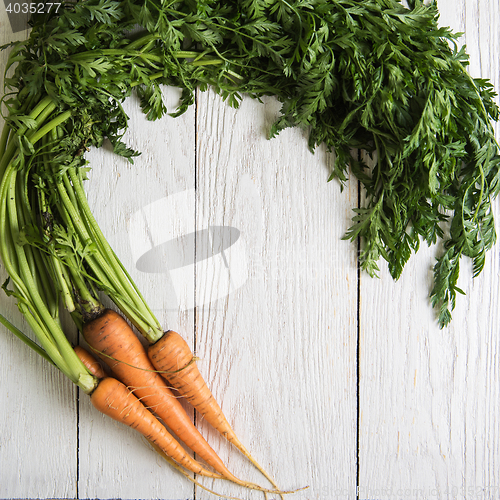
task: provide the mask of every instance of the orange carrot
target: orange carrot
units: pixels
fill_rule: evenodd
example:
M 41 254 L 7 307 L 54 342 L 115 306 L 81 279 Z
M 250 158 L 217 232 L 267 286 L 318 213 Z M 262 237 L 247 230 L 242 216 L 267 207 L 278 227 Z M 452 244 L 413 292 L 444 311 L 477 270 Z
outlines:
M 160 340 L 148 347 L 148 355 L 153 365 L 178 392 L 187 399 L 190 403 L 203 417 L 207 421 L 250 460 L 259 471 L 276 487 L 276 483 L 251 455 L 238 438 L 228 422 L 217 402 L 200 373 L 190 348 L 183 338 L 177 333 L 173 331 L 166 331 Z
M 106 375 L 105 371 L 98 361 L 95 359 L 93 355 L 86 350 L 80 346 L 75 346 L 74 349 L 75 352 L 88 370 L 93 375 L 99 379 L 103 379 Z
M 106 308 L 101 315 L 84 325 L 83 332 L 86 341 L 98 356 L 109 366 L 116 377 L 120 380 L 152 411 L 194 452 L 222 476 L 238 484 L 247 486 L 248 484 L 236 478 L 226 467 L 222 461 L 195 427 L 178 400 L 173 394 L 164 380 L 155 370 L 148 357 L 144 347 L 127 322 L 119 314 Z
M 194 473 L 213 478 L 223 477 L 206 469 L 189 455 L 184 449 L 171 435 L 159 421 L 124 384 L 112 377 L 105 377 L 99 383 L 97 387 L 90 396 L 93 406 L 104 414 L 138 431 L 149 441 L 177 463 L 186 469 Z

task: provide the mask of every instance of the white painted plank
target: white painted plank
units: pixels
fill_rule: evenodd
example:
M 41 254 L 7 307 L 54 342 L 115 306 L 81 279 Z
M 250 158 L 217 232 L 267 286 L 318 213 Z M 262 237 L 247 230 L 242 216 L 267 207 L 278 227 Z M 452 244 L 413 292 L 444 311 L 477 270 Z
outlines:
M 218 226 L 237 228 L 240 236 L 227 237 L 223 257 L 215 240 L 215 257 L 220 265 L 213 274 L 207 260 L 197 263 L 197 348 L 201 369 L 243 441 L 284 489 L 310 486 L 290 498 L 334 498 L 336 490 L 355 490 L 356 419 L 356 248 L 340 239 L 349 225 L 352 205 L 356 203 L 356 185 L 351 183 L 342 194 L 338 183 L 326 183 L 331 157 L 322 149 L 311 155 L 301 131 L 288 129 L 275 139 L 267 141 L 264 134 L 280 108 L 273 98 L 266 99 L 264 105 L 245 97 L 239 110 L 230 109 L 214 94 L 209 92 L 198 97 L 198 196 L 197 229 Z M 257 481 L 260 477 L 233 451 L 216 443 L 217 448 L 239 476 Z M 211 498 L 199 491 L 197 498 Z M 237 496 L 240 492 L 235 488 L 229 492 Z
M 438 330 L 427 298 L 431 285 L 433 260 L 437 250 L 421 248 L 417 256 L 411 259 L 398 283 L 393 283 L 385 268 L 381 272 L 381 280 L 372 280 L 365 276 L 361 277 L 360 331 L 360 497 L 373 499 L 454 498 L 498 498 L 500 412 L 498 405 L 500 394 L 498 367 L 495 362 L 500 352 L 497 332 L 500 325 L 498 306 L 500 281 L 499 268 L 500 255 L 498 245 L 489 253 L 483 274 L 473 280 L 469 261 L 463 260 L 459 286 L 466 291 L 467 297 L 458 297 L 452 323 L 447 329 Z M 441 25 L 449 25 L 456 31 L 465 31 L 465 39 L 471 58 L 471 72 L 473 76 L 490 77 L 498 89 L 499 68 L 498 55 L 500 48 L 498 30 L 500 19 L 498 2 L 485 2 L 440 0 Z M 494 210 L 498 217 L 500 206 L 497 200 Z
M 194 109 L 176 119 L 167 116 L 157 122 L 148 122 L 143 115 L 133 96 L 124 104 L 132 126 L 124 138 L 126 144 L 143 153 L 132 164 L 115 156 L 104 147 L 87 155 L 93 167 L 87 189 L 92 210 L 105 235 L 165 329 L 182 327 L 183 336 L 192 344 L 193 326 L 193 312 L 186 305 L 169 270 L 170 260 L 179 258 L 179 253 L 187 261 L 194 262 L 194 247 L 186 244 L 182 236 L 194 232 Z M 80 452 L 79 490 L 80 498 L 120 498 L 124 499 L 151 498 L 177 499 L 191 497 L 193 485 L 157 456 L 137 433 L 99 414 L 84 396 L 80 396 L 79 438 Z M 173 110 L 180 96 L 176 89 L 164 88 L 166 105 Z M 192 272 L 188 283 L 195 284 Z
M 76 392 L 69 381 L 1 325 L 0 330 L 0 498 L 57 498 L 74 497 L 76 493 L 77 445 Z M 0 295 L 0 313 L 26 333 L 30 331 L 18 310 L 14 298 L 8 298 L 1 290 Z M 11 41 L 26 39 L 27 31 L 13 32 L 3 7 L 0 11 L 0 45 Z M 3 50 L 0 54 L 0 65 L 2 77 L 9 52 Z M 2 264 L 0 264 L 0 283 L 4 282 L 7 276 Z M 0 128 L 5 123 L 0 116 Z

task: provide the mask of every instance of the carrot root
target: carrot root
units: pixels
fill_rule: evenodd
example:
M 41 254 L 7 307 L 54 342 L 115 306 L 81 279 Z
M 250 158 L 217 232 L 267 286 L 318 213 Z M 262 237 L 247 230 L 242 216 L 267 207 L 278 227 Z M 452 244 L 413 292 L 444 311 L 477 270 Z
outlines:
M 219 474 L 225 478 L 241 485 L 247 484 L 232 474 L 196 428 L 182 406 L 165 381 L 156 371 L 150 360 L 144 347 L 125 319 L 113 310 L 106 309 L 99 317 L 84 325 L 83 332 L 85 339 L 94 352 L 108 365 L 115 376 L 128 387 L 141 402 L 153 412 L 170 428 L 172 432 Z
M 190 481 L 197 486 L 208 492 L 221 498 L 232 500 L 243 500 L 238 497 L 224 495 L 213 490 L 209 488 L 202 484 L 189 474 L 181 467 L 167 455 L 156 445 L 148 441 L 148 442 L 158 454 L 170 464 L 174 468 L 183 475 Z
M 229 496 L 221 494 L 213 490 L 202 484 L 190 475 L 183 469 L 177 464 L 156 445 L 153 443 L 149 442 L 152 446 L 155 451 L 161 456 L 171 465 L 188 479 L 196 485 L 208 492 L 222 498 L 230 500 L 243 500 L 238 497 Z M 267 494 L 277 494 L 281 496 L 287 494 L 291 494 L 306 488 L 302 488 L 295 490 L 291 491 L 287 491 L 269 490 L 261 487 L 252 483 L 248 483 L 251 489 L 263 492 L 268 499 Z
M 187 471 L 209 478 L 216 479 L 232 480 L 218 473 L 209 471 L 186 452 L 159 421 L 132 393 L 123 383 L 112 377 L 106 377 L 101 379 L 97 387 L 90 396 L 93 406 L 102 413 L 132 428 L 141 433 L 159 454 L 172 466 L 196 484 L 210 492 L 219 495 L 217 493 L 204 486 L 189 475 Z M 283 492 L 263 488 L 253 483 L 237 480 L 236 484 L 246 488 L 272 494 L 285 494 L 293 492 Z
M 183 447 L 176 441 L 159 421 L 132 393 L 124 384 L 112 377 L 105 377 L 99 383 L 97 387 L 90 396 L 93 406 L 104 414 L 136 430 L 154 445 L 161 449 L 163 453 L 180 466 L 194 473 L 211 478 L 223 478 L 220 474 L 209 471 L 187 454 Z
M 75 346 L 74 349 L 75 352 L 84 365 L 89 371 L 93 375 L 98 379 L 102 379 L 106 377 L 106 373 L 96 358 L 84 348 L 80 346 Z
M 241 443 L 228 423 L 221 410 L 202 378 L 190 349 L 180 336 L 174 332 L 168 332 L 147 351 L 124 318 L 113 310 L 105 309 L 101 315 L 84 325 L 83 334 L 90 347 L 111 370 L 116 378 L 107 377 L 102 380 L 94 393 L 102 392 L 113 383 L 122 394 L 122 398 L 128 398 L 130 410 L 119 405 L 114 407 L 114 394 L 109 393 L 101 403 L 100 411 L 133 427 L 138 426 L 136 419 L 130 420 L 129 413 L 145 412 L 156 427 L 153 435 L 147 428 L 137 428 L 144 436 L 161 449 L 176 462 L 192 472 L 208 477 L 225 479 L 245 488 L 278 495 L 292 492 L 281 491 L 273 480 L 255 460 Z M 204 418 L 241 451 L 271 483 L 274 489 L 267 489 L 257 484 L 239 479 L 233 475 L 195 427 L 182 406 L 168 386 L 166 380 L 202 414 Z M 191 458 L 156 418 L 156 414 L 187 446 L 207 463 L 215 472 L 208 471 L 198 462 Z M 175 360 L 157 364 L 164 356 L 165 346 L 169 346 Z M 180 347 L 172 348 L 172 344 L 164 341 L 173 338 Z M 165 436 L 168 442 L 162 445 L 156 436 Z M 162 377 L 156 370 L 171 372 Z
M 175 331 L 170 330 L 164 333 L 163 337 L 148 348 L 148 355 L 154 368 L 202 415 L 204 419 L 240 451 L 263 475 L 274 487 L 278 488 L 275 481 L 253 457 L 238 438 L 225 417 L 220 407 L 203 378 L 196 364 L 194 355 L 185 340 Z

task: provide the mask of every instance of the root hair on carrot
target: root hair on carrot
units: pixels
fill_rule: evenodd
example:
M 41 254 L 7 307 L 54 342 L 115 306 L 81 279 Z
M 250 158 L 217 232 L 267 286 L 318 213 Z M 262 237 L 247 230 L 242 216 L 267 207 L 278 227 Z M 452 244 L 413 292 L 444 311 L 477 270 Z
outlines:
M 171 385 L 190 403 L 207 422 L 239 450 L 261 473 L 278 492 L 279 490 L 276 482 L 263 468 L 240 441 L 206 383 L 194 361 L 195 357 L 186 341 L 176 331 L 170 330 L 164 333 L 163 337 L 148 348 L 148 356 L 156 371 L 168 373 L 162 377 Z
M 243 500 L 239 497 L 229 496 L 221 494 L 209 488 L 198 481 L 172 459 L 161 450 L 158 446 L 146 439 L 145 439 L 148 444 L 164 459 L 173 467 L 182 474 L 189 480 L 206 491 L 225 499 L 232 500 Z M 256 484 L 248 482 L 244 485 L 240 485 L 252 490 L 258 491 L 264 493 L 266 500 L 269 494 L 283 496 L 307 489 L 309 486 L 287 491 L 273 490 L 263 488 Z M 220 479 L 232 482 L 231 480 L 221 477 L 218 479 Z
M 92 351 L 94 353 L 101 357 L 106 358 L 117 363 L 120 363 L 135 369 L 149 372 L 156 373 L 162 375 L 177 374 L 185 370 L 193 364 L 201 360 L 201 358 L 193 355 L 191 360 L 186 364 L 179 369 L 171 370 L 160 370 L 151 368 L 147 368 L 134 365 L 126 362 L 110 355 L 89 345 L 89 347 Z
M 115 311 L 107 309 L 97 318 L 90 322 L 83 325 L 83 335 L 87 343 L 96 352 L 102 351 L 104 355 L 97 354 L 109 367 L 116 378 L 120 380 L 129 390 L 134 392 L 135 397 L 140 398 L 140 403 L 148 407 L 150 412 L 155 414 L 177 437 L 182 442 L 207 464 L 225 478 L 239 484 L 246 484 L 241 480 L 234 476 L 192 422 L 185 409 L 169 388 L 164 377 L 155 372 L 155 368 L 148 356 L 147 351 L 127 321 Z M 110 357 L 119 359 L 111 362 Z
M 195 477 L 192 476 L 161 450 L 158 446 L 151 442 L 146 439 L 144 440 L 165 460 L 175 469 L 179 472 L 195 485 L 212 494 L 221 498 L 229 500 L 244 500 L 239 497 L 224 495 L 220 493 L 213 490 L 197 481 Z

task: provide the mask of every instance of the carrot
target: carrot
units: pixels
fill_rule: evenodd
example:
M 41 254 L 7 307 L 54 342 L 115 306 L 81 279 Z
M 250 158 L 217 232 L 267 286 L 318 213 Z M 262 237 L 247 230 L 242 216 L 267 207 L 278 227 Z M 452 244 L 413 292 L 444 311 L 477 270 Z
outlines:
M 94 357 L 94 356 L 82 347 L 80 346 L 75 346 L 74 350 L 78 356 L 90 373 L 99 379 L 102 379 L 106 377 L 106 374 L 103 368 L 100 364 Z
M 96 353 L 111 369 L 114 375 L 120 380 L 152 411 L 171 429 L 174 434 L 223 477 L 241 485 L 247 486 L 250 484 L 236 478 L 226 467 L 222 461 L 195 427 L 177 398 L 173 394 L 163 378 L 156 371 L 148 357 L 146 350 L 129 325 L 122 316 L 110 309 L 105 309 L 102 314 L 84 325 L 83 330 L 84 337 L 89 345 Z
M 222 478 L 222 476 L 206 469 L 189 455 L 158 420 L 124 384 L 112 377 L 105 377 L 99 383 L 97 387 L 92 393 L 90 397 L 93 406 L 104 414 L 138 431 L 150 442 L 178 464 L 191 472 L 212 478 Z
M 81 360 L 93 375 L 100 379 L 99 384 L 91 395 L 92 404 L 104 414 L 135 429 L 143 435 L 166 461 L 188 477 L 186 472 L 181 468 L 206 477 L 231 480 L 242 486 L 268 493 L 276 493 L 280 495 L 291 492 L 283 492 L 265 489 L 253 483 L 242 481 L 234 477 L 231 473 L 223 474 L 209 471 L 193 458 L 186 453 L 184 449 L 167 430 L 148 408 L 120 381 L 112 377 L 108 377 L 98 362 L 91 353 L 77 345 L 74 349 Z M 195 484 L 215 494 L 212 490 L 194 480 Z
M 161 339 L 148 347 L 148 355 L 153 365 L 164 377 L 210 424 L 242 453 L 270 482 L 276 488 L 276 483 L 269 475 L 257 462 L 237 437 L 199 371 L 192 352 L 185 340 L 177 333 L 171 330 L 164 333 Z

